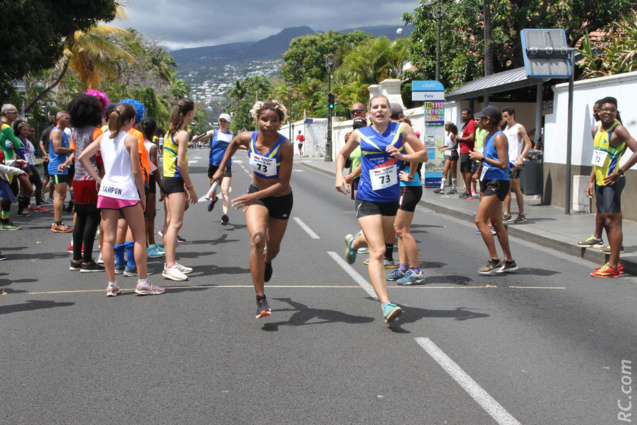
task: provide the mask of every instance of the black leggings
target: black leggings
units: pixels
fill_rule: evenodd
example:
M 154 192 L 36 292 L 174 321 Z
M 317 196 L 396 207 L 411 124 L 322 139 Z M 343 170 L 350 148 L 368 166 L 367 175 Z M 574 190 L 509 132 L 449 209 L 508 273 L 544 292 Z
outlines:
M 39 206 L 41 205 L 42 195 L 42 189 L 43 187 L 42 180 L 35 166 L 30 165 L 30 170 L 32 174 L 29 178 L 30 182 L 35 186 L 35 191 L 36 205 Z
M 83 263 L 87 264 L 92 261 L 92 254 L 96 232 L 100 222 L 101 216 L 99 211 L 95 211 L 93 212 L 77 212 L 75 224 L 73 231 L 73 261 L 76 262 L 82 260 Z M 82 254 L 82 246 L 84 246 L 84 254 Z

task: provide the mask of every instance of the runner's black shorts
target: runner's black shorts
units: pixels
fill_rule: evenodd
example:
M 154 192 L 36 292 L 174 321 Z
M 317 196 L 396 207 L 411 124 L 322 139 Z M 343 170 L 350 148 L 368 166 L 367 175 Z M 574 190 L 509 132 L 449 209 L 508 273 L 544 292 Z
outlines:
M 355 204 L 356 217 L 360 218 L 373 215 L 379 215 L 391 217 L 396 216 L 399 206 L 399 201 L 383 202 L 376 202 L 356 199 Z
M 515 164 L 510 163 L 509 166 L 509 175 L 510 179 L 520 179 L 522 167 L 516 167 Z
M 214 174 L 218 169 L 220 167 L 212 165 L 209 165 L 208 172 L 208 178 L 212 178 Z M 224 174 L 224 178 L 227 177 L 232 178 L 232 175 L 231 166 L 227 166 Z
M 462 173 L 470 173 L 472 169 L 472 162 L 473 162 L 470 158 L 469 153 L 464 153 L 460 154 L 460 162 L 461 166 L 460 168 Z
M 621 213 L 621 195 L 626 183 L 625 177 L 620 177 L 618 181 L 614 184 L 609 186 L 599 186 L 595 183 L 595 190 L 597 213 Z
M 168 195 L 175 193 L 185 193 L 184 182 L 183 178 L 179 177 L 164 177 L 162 180 L 162 189 L 165 194 Z
M 269 217 L 274 219 L 287 220 L 289 219 L 293 205 L 293 195 L 291 190 L 288 194 L 280 196 L 272 196 L 256 200 L 252 205 L 262 205 L 268 209 Z M 254 193 L 260 191 L 257 187 L 251 184 L 248 190 L 248 193 Z
M 422 186 L 404 186 L 400 188 L 399 210 L 402 210 L 408 212 L 415 212 L 415 209 L 418 203 L 422 198 L 423 190 Z
M 510 180 L 484 180 L 480 182 L 480 190 L 483 196 L 489 196 L 496 195 L 500 201 L 504 201 L 509 191 L 510 187 Z
M 149 177 L 149 183 L 148 192 L 151 193 L 155 194 L 156 192 L 156 180 L 154 175 L 152 173 Z

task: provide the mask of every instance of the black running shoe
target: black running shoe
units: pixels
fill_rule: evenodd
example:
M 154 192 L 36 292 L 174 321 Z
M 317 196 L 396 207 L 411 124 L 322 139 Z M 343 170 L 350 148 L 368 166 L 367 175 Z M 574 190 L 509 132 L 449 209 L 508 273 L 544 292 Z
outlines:
M 258 319 L 272 315 L 271 314 L 271 310 L 265 296 L 257 296 L 256 299 L 257 300 L 256 319 Z
M 73 212 L 74 202 L 75 201 L 69 201 L 67 208 L 65 210 L 70 213 L 71 212 Z
M 221 224 L 224 225 L 224 226 L 228 224 L 229 220 L 229 219 L 228 215 L 224 214 L 223 213 L 221 220 Z
M 98 264 L 93 261 L 89 262 L 91 263 L 81 265 L 80 272 L 83 273 L 100 272 L 105 270 L 103 266 Z
M 264 278 L 264 282 L 269 282 L 273 273 L 272 263 L 265 263 Z
M 75 262 L 71 260 L 71 264 L 69 268 L 70 271 L 77 271 L 81 270 L 81 261 L 79 261 Z

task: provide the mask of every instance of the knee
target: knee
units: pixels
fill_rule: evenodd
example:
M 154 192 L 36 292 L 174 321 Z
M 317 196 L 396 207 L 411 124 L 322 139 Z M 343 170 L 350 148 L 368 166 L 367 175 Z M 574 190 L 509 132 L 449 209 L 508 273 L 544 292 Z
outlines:
M 251 247 L 254 249 L 260 250 L 262 251 L 265 247 L 265 242 L 266 240 L 265 233 L 261 232 L 257 232 L 251 236 Z

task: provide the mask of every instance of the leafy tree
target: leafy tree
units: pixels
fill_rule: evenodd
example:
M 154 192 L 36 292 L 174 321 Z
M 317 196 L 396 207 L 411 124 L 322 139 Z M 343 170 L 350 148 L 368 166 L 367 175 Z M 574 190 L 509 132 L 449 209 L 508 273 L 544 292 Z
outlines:
M 272 86 L 269 80 L 264 76 L 256 76 L 240 81 L 235 81 L 235 86 L 227 91 L 227 96 L 231 103 L 228 109 L 233 112 L 233 117 L 230 129 L 236 134 L 241 131 L 246 130 L 256 130 L 256 121 L 250 116 L 250 110 L 257 100 L 270 100 L 272 93 Z
M 521 47 L 520 30 L 527 28 L 565 28 L 568 43 L 572 48 L 589 32 L 606 29 L 613 21 L 621 18 L 637 8 L 637 3 L 633 0 L 618 0 L 601 4 L 595 0 L 567 0 L 556 2 L 551 2 L 544 0 L 503 0 L 491 2 L 492 32 L 490 42 L 493 60 L 493 71 L 498 72 L 522 66 L 523 58 Z M 460 1 L 444 0 L 442 4 L 449 9 L 441 19 L 442 32 L 441 43 L 441 80 L 446 87 L 453 89 L 471 80 L 484 75 L 484 0 L 468 0 Z M 423 1 L 412 13 L 403 14 L 403 20 L 408 24 L 413 24 L 415 28 L 410 38 L 414 41 L 410 59 L 417 69 L 410 77 L 420 79 L 431 79 L 434 75 L 437 25 L 433 18 L 437 8 L 437 2 L 429 5 Z
M 77 31 L 86 31 L 100 21 L 110 21 L 114 19 L 117 4 L 117 0 L 96 0 L 88 2 L 84 0 L 19 0 L 15 1 L 3 1 L 0 17 L 0 92 L 5 98 L 11 90 L 11 81 L 22 78 L 28 73 L 51 68 L 63 54 L 63 42 Z
M 374 36 L 362 31 L 356 31 L 352 33 L 343 33 L 329 30 L 325 33 L 318 33 L 293 39 L 288 50 L 283 54 L 284 62 L 280 72 L 282 77 L 288 82 L 298 84 L 309 78 L 313 78 L 326 81 L 327 75 L 325 64 L 325 56 L 330 53 L 335 54 L 335 65 L 339 64 L 346 53 L 362 41 Z

